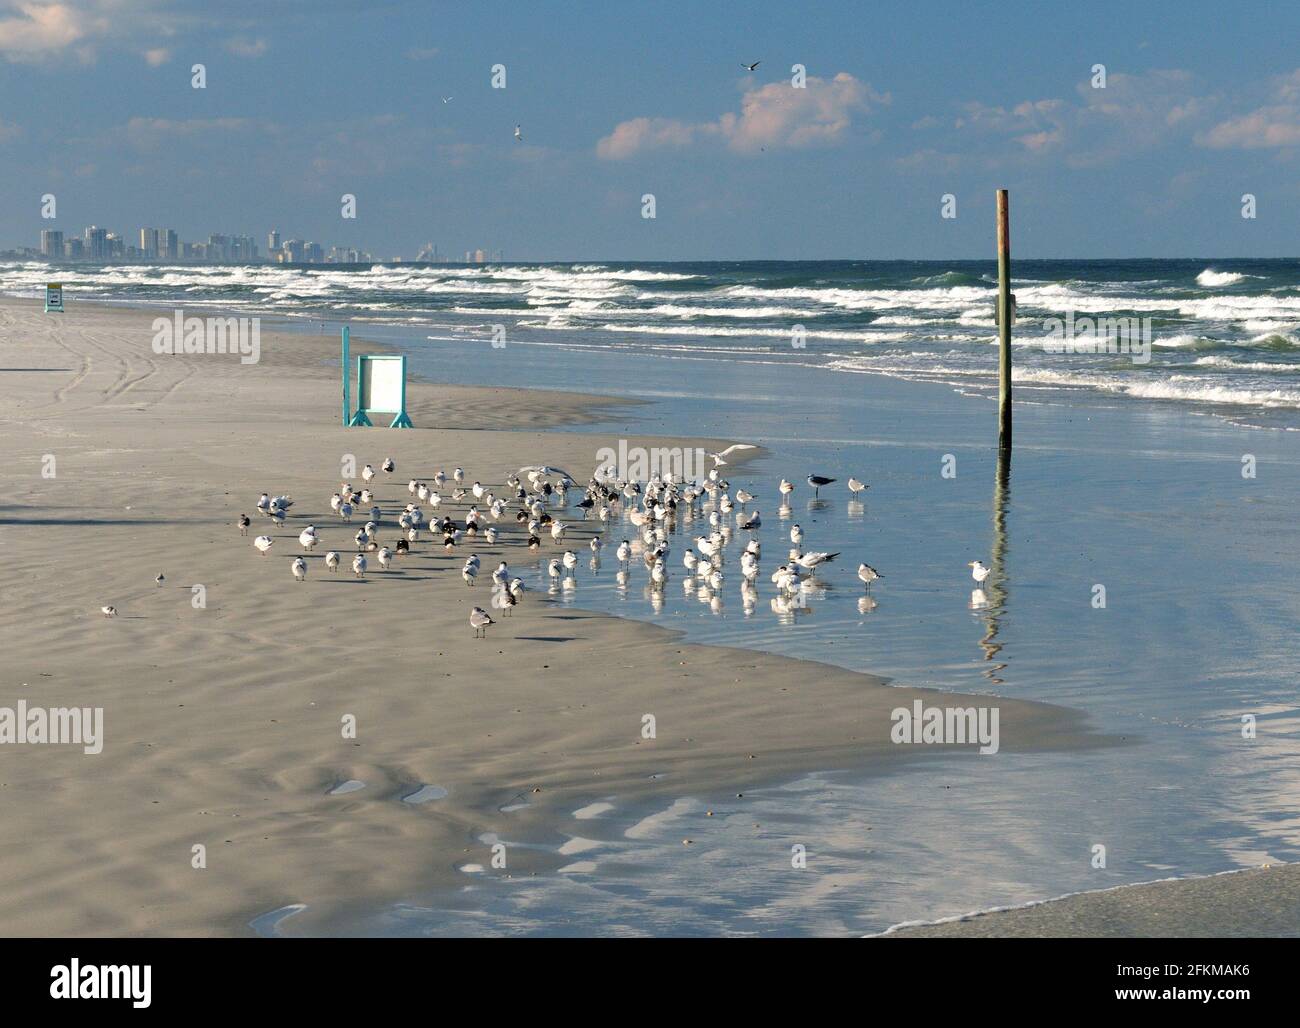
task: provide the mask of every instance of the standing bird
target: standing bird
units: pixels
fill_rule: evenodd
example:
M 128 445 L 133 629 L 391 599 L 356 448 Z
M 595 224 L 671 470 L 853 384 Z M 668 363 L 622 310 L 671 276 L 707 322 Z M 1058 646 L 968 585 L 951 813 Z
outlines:
M 883 577 L 876 569 L 865 563 L 861 563 L 858 569 L 858 577 L 868 589 L 873 581 Z
M 367 564 L 366 559 L 362 553 L 357 553 L 352 562 L 352 569 L 356 577 L 360 578 L 364 577 Z
M 159 587 L 163 586 L 165 579 L 164 574 L 160 572 L 155 579 L 156 585 Z
M 375 477 L 376 473 L 372 465 L 368 464 L 364 466 L 362 473 L 362 478 L 368 485 Z
M 815 493 L 817 497 L 820 487 L 833 483 L 838 480 L 834 478 L 809 474 L 806 479 L 809 485 L 814 487 Z
M 117 616 L 117 610 L 114 606 L 108 605 L 110 606 L 102 606 L 100 609 L 102 614 L 107 618 L 111 618 Z
M 263 535 L 255 538 L 254 543 L 255 547 L 264 557 L 273 544 L 273 540 L 268 536 Z
M 803 531 L 800 525 L 796 524 L 791 527 L 789 535 L 791 541 L 796 547 L 801 545 L 804 535 Z
M 787 500 L 794 490 L 794 484 L 788 481 L 789 480 L 782 479 L 779 484 L 779 490 L 783 498 Z
M 382 547 L 377 554 L 378 561 L 382 569 L 387 569 L 391 564 L 393 556 L 393 552 L 386 547 Z
M 319 543 L 319 539 L 316 534 L 314 526 L 309 525 L 299 536 L 300 545 L 309 552 Z
M 384 459 L 381 468 L 385 473 L 392 474 L 395 470 L 395 463 L 391 457 Z
M 249 517 L 245 514 L 240 514 L 238 521 L 241 536 L 246 536 L 249 526 L 251 522 Z
M 469 622 L 474 629 L 476 637 L 481 636 L 485 638 L 486 634 L 486 627 L 496 623 L 482 608 L 474 607 L 471 612 L 469 618 Z
M 307 566 L 304 558 L 300 556 L 295 558 L 292 564 L 291 569 L 294 578 L 300 582 L 305 580 L 307 571 Z
M 325 557 L 325 561 L 327 566 L 331 572 L 336 572 L 339 566 L 340 560 L 340 554 L 336 551 L 328 551 Z
M 467 586 L 473 586 L 475 581 L 478 570 L 478 565 L 472 562 L 467 562 L 462 571 L 462 576 Z
M 870 487 L 854 477 L 850 477 L 847 484 L 849 490 L 852 496 L 856 498 L 858 494 Z
M 977 584 L 982 584 L 991 573 L 991 569 L 982 564 L 979 560 L 975 560 L 967 565 L 972 568 L 971 576 Z

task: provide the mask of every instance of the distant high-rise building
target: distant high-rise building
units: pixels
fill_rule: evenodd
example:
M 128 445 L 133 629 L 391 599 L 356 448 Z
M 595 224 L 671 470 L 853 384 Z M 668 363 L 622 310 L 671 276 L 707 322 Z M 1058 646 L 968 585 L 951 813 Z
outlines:
M 64 235 L 62 231 L 56 230 L 41 230 L 41 253 L 47 257 L 58 259 L 64 257 Z
M 268 255 L 273 257 L 281 246 L 281 237 L 278 228 L 271 231 L 268 235 Z
M 159 244 L 160 234 L 157 228 L 141 228 L 139 249 L 142 256 L 147 259 L 159 257 Z
M 324 261 L 324 251 L 320 244 L 308 241 L 304 249 L 304 260 L 309 263 L 318 263 Z
M 107 243 L 108 233 L 106 229 L 102 229 L 96 226 L 88 226 L 84 232 L 84 256 L 94 260 L 103 260 L 109 256 Z
M 475 251 L 474 256 L 474 263 L 485 263 L 486 258 L 484 250 L 480 248 Z
M 178 235 L 173 229 L 159 230 L 158 247 L 160 256 L 165 259 L 172 260 L 177 260 L 180 256 Z

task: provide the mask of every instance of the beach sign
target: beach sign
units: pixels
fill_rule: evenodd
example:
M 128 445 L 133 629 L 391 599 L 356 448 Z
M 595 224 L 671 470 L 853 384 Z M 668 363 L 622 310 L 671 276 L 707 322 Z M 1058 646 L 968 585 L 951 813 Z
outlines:
M 46 313 L 53 312 L 64 312 L 62 288 L 62 284 L 47 284 L 46 288 L 44 309 Z
M 373 413 L 394 414 L 389 428 L 408 428 L 413 427 L 405 408 L 406 390 L 406 355 L 359 355 L 357 359 L 357 407 L 349 422 L 350 426 L 368 426 L 373 424 L 369 415 Z

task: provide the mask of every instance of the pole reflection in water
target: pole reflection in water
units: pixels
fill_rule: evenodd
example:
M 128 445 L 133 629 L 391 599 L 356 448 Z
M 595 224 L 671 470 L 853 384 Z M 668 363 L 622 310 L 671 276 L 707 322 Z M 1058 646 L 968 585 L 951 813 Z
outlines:
M 981 611 L 987 629 L 980 643 L 986 661 L 992 663 L 983 673 L 993 684 L 1000 684 L 1005 680 L 999 675 L 1007 666 L 1005 661 L 997 662 L 1004 643 L 998 641 L 1001 617 L 1006 611 L 1009 594 L 1009 581 L 1006 571 L 1008 551 L 1006 521 L 1009 504 L 1010 449 L 999 447 L 993 501 L 993 538 L 990 573 L 984 587 L 976 589 L 972 595 L 972 607 Z

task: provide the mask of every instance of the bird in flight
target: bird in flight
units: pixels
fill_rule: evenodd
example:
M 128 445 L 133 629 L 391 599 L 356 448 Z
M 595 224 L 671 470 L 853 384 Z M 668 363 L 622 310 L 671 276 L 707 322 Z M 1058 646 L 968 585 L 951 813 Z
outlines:
M 748 444 L 734 444 L 719 452 L 707 452 L 706 455 L 713 459 L 715 468 L 728 464 L 726 456 L 736 451 L 754 449 L 758 448 Z
M 444 104 L 451 102 L 455 98 L 451 96 L 443 97 L 441 99 Z
M 520 125 L 517 124 L 514 131 L 514 137 L 516 141 L 522 141 L 522 133 Z
M 746 68 L 747 71 L 751 72 L 755 71 L 761 62 L 762 61 L 757 61 L 750 64 L 742 63 L 742 67 Z

